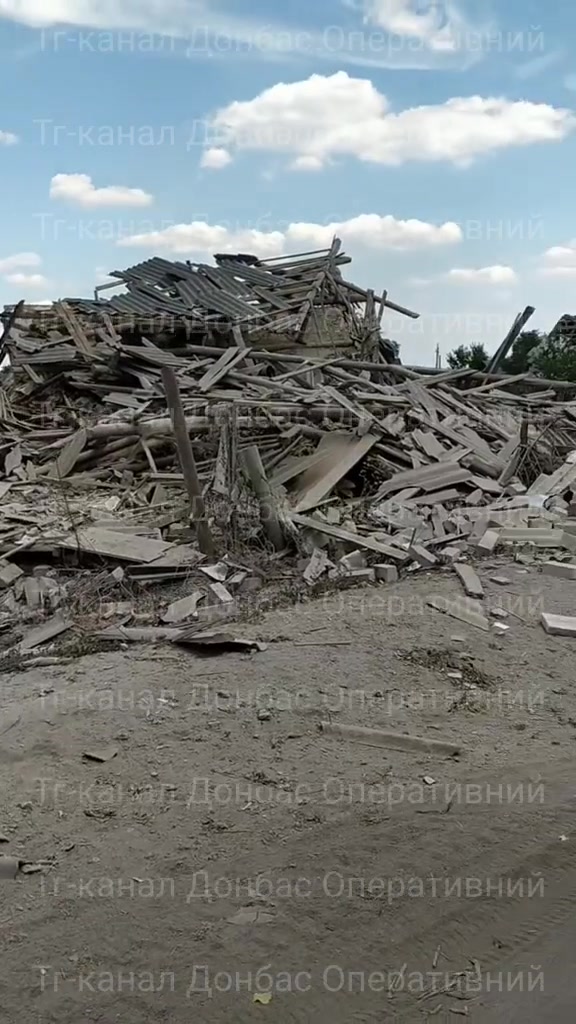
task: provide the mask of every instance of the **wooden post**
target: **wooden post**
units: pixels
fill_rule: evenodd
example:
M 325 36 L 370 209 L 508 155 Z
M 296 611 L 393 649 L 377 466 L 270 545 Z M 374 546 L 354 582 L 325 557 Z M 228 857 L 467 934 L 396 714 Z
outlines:
M 285 547 L 283 533 L 278 519 L 271 487 L 267 478 L 257 446 L 251 446 L 241 452 L 242 461 L 246 472 L 252 484 L 255 493 L 259 501 L 262 521 L 267 534 L 275 549 L 279 551 Z
M 173 370 L 168 367 L 162 367 L 162 379 L 175 437 L 179 459 L 190 503 L 191 515 L 196 527 L 200 550 L 205 554 L 212 557 L 215 553 L 214 541 L 206 519 L 205 507 L 185 418 L 177 379 Z

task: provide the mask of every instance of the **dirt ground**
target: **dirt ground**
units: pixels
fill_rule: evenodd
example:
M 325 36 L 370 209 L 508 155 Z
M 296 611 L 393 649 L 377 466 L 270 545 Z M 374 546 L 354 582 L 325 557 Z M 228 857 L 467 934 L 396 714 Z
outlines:
M 483 632 L 425 606 L 428 596 L 460 594 L 460 584 L 449 570 L 416 575 L 400 583 L 336 593 L 287 610 L 275 611 L 235 632 L 267 641 L 266 651 L 201 658 L 171 646 L 139 646 L 0 677 L 0 852 L 27 862 L 17 878 L 0 881 L 1 1001 L 3 1024 L 103 1022 L 128 1024 L 273 1021 L 342 1024 L 431 1021 L 573 1021 L 574 992 L 561 1001 L 572 972 L 573 942 L 563 931 L 573 918 L 576 875 L 575 784 L 576 702 L 574 640 L 547 636 L 538 622 L 542 609 L 574 614 L 576 584 L 542 575 L 536 567 L 496 559 L 479 566 L 491 607 L 507 610 L 507 633 Z M 347 742 L 318 730 L 322 720 L 385 729 L 461 743 L 462 756 L 405 752 Z M 83 755 L 113 746 L 117 755 L 101 764 Z

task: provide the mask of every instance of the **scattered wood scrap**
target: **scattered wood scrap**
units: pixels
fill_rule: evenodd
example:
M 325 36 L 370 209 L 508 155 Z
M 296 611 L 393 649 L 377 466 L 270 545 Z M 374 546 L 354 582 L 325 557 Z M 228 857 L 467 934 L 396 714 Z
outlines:
M 22 303 L 4 310 L 0 399 L 0 632 L 17 630 L 12 644 L 31 651 L 90 614 L 89 633 L 114 641 L 174 639 L 208 649 L 212 640 L 197 633 L 238 616 L 243 603 L 269 586 L 308 593 L 312 586 L 387 585 L 398 578 L 398 569 L 417 572 L 453 564 L 469 601 L 484 596 L 476 571 L 461 558 L 490 554 L 501 545 L 527 549 L 535 560 L 544 561 L 549 550 L 576 552 L 576 458 L 576 382 L 542 382 L 528 375 L 483 374 L 465 369 L 435 374 L 400 365 L 397 346 L 379 335 L 384 309 L 415 319 L 417 314 L 345 280 L 340 269 L 350 262 L 337 238 L 328 249 L 265 261 L 245 254 L 216 254 L 213 266 L 154 258 L 112 275 L 126 290 L 108 299 L 69 299 L 39 308 Z M 490 624 L 480 605 L 433 600 L 432 606 L 485 630 Z M 154 587 L 156 598 L 142 617 L 137 602 Z M 547 573 L 570 576 L 568 570 L 548 568 Z M 155 591 L 173 586 L 165 598 Z

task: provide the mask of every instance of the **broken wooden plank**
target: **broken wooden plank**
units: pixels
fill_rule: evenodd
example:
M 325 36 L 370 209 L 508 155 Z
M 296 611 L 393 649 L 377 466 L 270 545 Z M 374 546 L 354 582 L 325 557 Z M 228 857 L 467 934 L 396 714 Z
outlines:
M 389 494 L 407 487 L 418 487 L 427 491 L 437 491 L 450 487 L 454 484 L 469 481 L 472 474 L 457 463 L 436 463 L 430 466 L 415 470 L 407 470 L 398 473 L 379 488 L 374 500 L 380 500 Z
M 25 634 L 19 645 L 19 649 L 22 653 L 49 642 L 56 637 L 73 626 L 73 622 L 64 618 L 61 614 L 57 614 L 44 623 L 34 628 Z
M 355 547 L 362 547 L 401 561 L 407 561 L 407 553 L 398 548 L 375 541 L 371 538 L 362 536 L 324 522 L 318 519 L 292 512 L 291 518 L 296 524 L 324 534 L 351 544 Z
M 327 735 L 335 736 L 371 746 L 384 747 L 398 750 L 434 753 L 443 753 L 453 757 L 461 753 L 461 745 L 435 739 L 419 737 L 400 733 L 323 721 L 320 725 L 321 732 Z
M 112 558 L 122 561 L 145 563 L 151 562 L 167 554 L 174 545 L 162 541 L 152 540 L 142 537 L 95 528 L 87 528 L 61 538 L 56 538 L 50 541 L 55 547 L 80 551 L 88 554 Z
M 271 487 L 266 475 L 257 445 L 253 445 L 243 450 L 240 455 L 245 471 L 251 483 L 260 507 L 260 518 L 265 531 L 273 546 L 278 552 L 284 548 L 284 537 Z
M 162 621 L 166 623 L 179 623 L 196 616 L 198 603 L 206 596 L 202 590 L 195 590 L 190 594 L 172 603 L 167 609 L 162 617 Z
M 358 440 L 346 435 L 335 436 L 331 433 L 329 447 L 327 447 L 326 458 L 306 474 L 306 481 L 299 491 L 295 512 L 306 512 L 316 507 L 322 500 L 328 496 L 336 485 L 366 454 L 378 440 L 377 436 L 368 434 Z
M 478 610 L 478 606 L 471 605 L 464 602 L 451 601 L 442 596 L 429 598 L 426 603 L 431 607 L 450 616 L 458 619 L 485 631 L 490 629 L 490 620 Z
M 419 497 L 410 499 L 407 503 L 416 506 L 426 506 L 441 505 L 446 502 L 454 501 L 463 496 L 455 488 L 442 491 L 428 493 Z
M 62 450 L 56 460 L 52 463 L 48 469 L 47 475 L 53 478 L 59 479 L 63 479 L 68 476 L 75 466 L 78 458 L 85 449 L 87 441 L 87 431 L 84 429 L 79 429 L 72 437 L 68 443 Z
M 197 384 L 198 390 L 203 393 L 208 391 L 229 372 L 245 358 L 249 350 L 236 347 L 231 347 L 224 350 L 220 358 L 216 363 L 211 366 Z

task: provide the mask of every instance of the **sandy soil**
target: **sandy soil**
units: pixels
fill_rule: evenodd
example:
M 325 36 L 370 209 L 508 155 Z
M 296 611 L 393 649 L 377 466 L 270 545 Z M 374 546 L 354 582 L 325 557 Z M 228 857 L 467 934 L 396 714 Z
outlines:
M 570 1002 L 557 995 L 572 977 L 573 944 L 553 941 L 574 913 L 576 700 L 574 640 L 546 636 L 538 622 L 541 609 L 573 614 L 576 585 L 541 575 L 536 568 L 498 560 L 479 567 L 492 606 L 508 609 L 507 634 L 485 633 L 425 607 L 428 596 L 461 592 L 451 572 L 419 574 L 396 585 L 348 591 L 270 614 L 242 631 L 269 643 L 263 653 L 202 658 L 172 647 L 139 647 L 84 657 L 71 664 L 0 677 L 0 852 L 26 860 L 33 872 L 0 882 L 1 1000 L 3 1024 L 114 1022 L 125 1024 L 273 1021 L 342 1024 L 388 1021 L 469 1021 L 571 1021 Z M 388 729 L 462 743 L 460 758 L 382 749 L 339 740 L 318 731 L 323 720 Z M 82 756 L 112 745 L 118 754 L 102 764 Z M 491 581 L 491 575 L 507 576 L 506 586 Z

